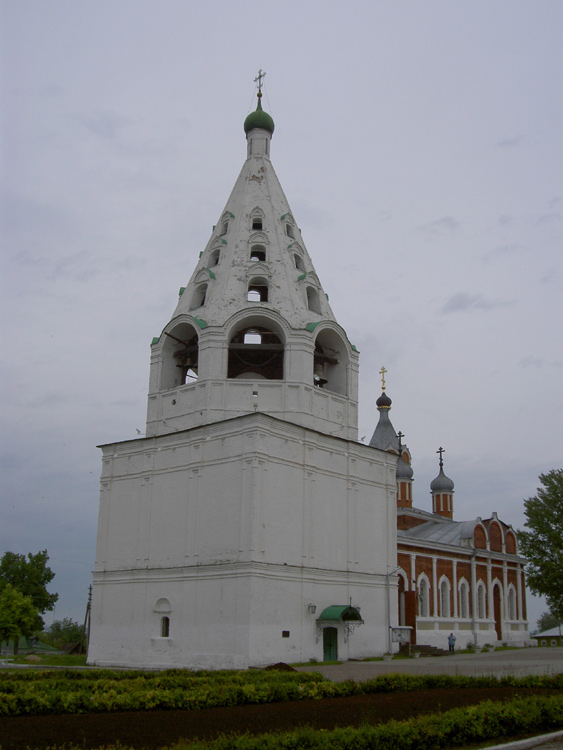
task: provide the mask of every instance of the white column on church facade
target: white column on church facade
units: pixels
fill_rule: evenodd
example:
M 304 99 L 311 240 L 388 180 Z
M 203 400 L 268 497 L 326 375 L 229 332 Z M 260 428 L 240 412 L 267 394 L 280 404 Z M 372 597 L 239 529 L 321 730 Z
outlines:
M 435 619 L 438 615 L 438 602 L 437 579 L 437 557 L 433 555 L 432 560 L 432 578 L 433 600 L 433 611 L 432 615 Z
M 458 619 L 458 598 L 457 571 L 457 560 L 453 560 L 452 587 L 453 585 L 453 617 Z
M 520 563 L 518 563 L 517 568 L 517 594 L 518 620 L 524 620 L 523 607 L 522 584 L 522 576 L 521 571 L 522 567 Z
M 486 617 L 489 619 L 494 619 L 494 606 L 493 602 L 492 579 L 492 564 L 490 558 L 487 561 L 487 599 L 486 597 L 487 604 L 487 608 Z

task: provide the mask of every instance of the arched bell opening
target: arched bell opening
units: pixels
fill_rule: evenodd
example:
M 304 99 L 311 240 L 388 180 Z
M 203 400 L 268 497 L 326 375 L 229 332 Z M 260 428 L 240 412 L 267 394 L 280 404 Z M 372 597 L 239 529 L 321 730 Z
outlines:
M 164 390 L 195 382 L 198 378 L 198 359 L 199 353 L 198 336 L 194 327 L 188 323 L 181 323 L 173 328 L 170 332 L 165 332 L 163 335 L 161 379 L 160 388 Z
M 320 332 L 315 340 L 314 360 L 313 383 L 317 387 L 332 391 L 347 396 L 348 385 L 347 380 L 348 357 L 346 344 L 338 334 L 331 330 L 325 329 Z
M 247 301 L 254 302 L 268 302 L 268 281 L 263 278 L 252 278 L 248 284 Z
M 282 331 L 277 329 L 270 321 L 256 318 L 241 321 L 230 338 L 228 358 L 228 379 L 258 379 L 279 380 L 283 379 L 284 371 L 284 341 Z
M 266 262 L 266 248 L 262 245 L 257 244 L 251 246 L 250 253 L 250 261 L 259 261 Z

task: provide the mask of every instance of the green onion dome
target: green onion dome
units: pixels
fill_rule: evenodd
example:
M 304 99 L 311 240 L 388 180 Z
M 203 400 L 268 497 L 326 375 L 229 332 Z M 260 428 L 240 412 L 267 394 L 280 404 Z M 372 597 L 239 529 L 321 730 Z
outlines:
M 273 119 L 269 114 L 262 109 L 260 96 L 259 95 L 257 109 L 248 115 L 244 122 L 244 130 L 247 135 L 252 129 L 259 128 L 266 130 L 272 135 L 275 127 Z

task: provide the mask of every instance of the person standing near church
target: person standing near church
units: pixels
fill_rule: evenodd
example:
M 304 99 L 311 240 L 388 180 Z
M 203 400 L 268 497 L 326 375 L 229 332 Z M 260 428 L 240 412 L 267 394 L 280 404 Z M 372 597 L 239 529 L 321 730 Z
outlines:
M 454 654 L 456 638 L 453 634 L 452 632 L 448 637 L 449 652 Z

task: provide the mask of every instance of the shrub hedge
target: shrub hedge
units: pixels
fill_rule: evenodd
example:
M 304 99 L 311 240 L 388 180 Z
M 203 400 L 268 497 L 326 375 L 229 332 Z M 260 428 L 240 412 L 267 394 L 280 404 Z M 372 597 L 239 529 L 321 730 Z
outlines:
M 384 692 L 404 692 L 437 688 L 461 689 L 465 688 L 506 686 L 563 689 L 563 675 L 554 676 L 506 677 L 474 677 L 441 675 L 427 676 L 388 674 L 363 682 L 346 681 L 339 683 L 330 682 L 317 673 L 280 672 L 259 670 L 210 672 L 192 672 L 185 670 L 171 670 L 160 672 L 63 670 L 65 671 L 12 671 L 0 673 L 0 715 L 50 714 L 147 710 L 156 709 L 193 709 L 337 697 Z

